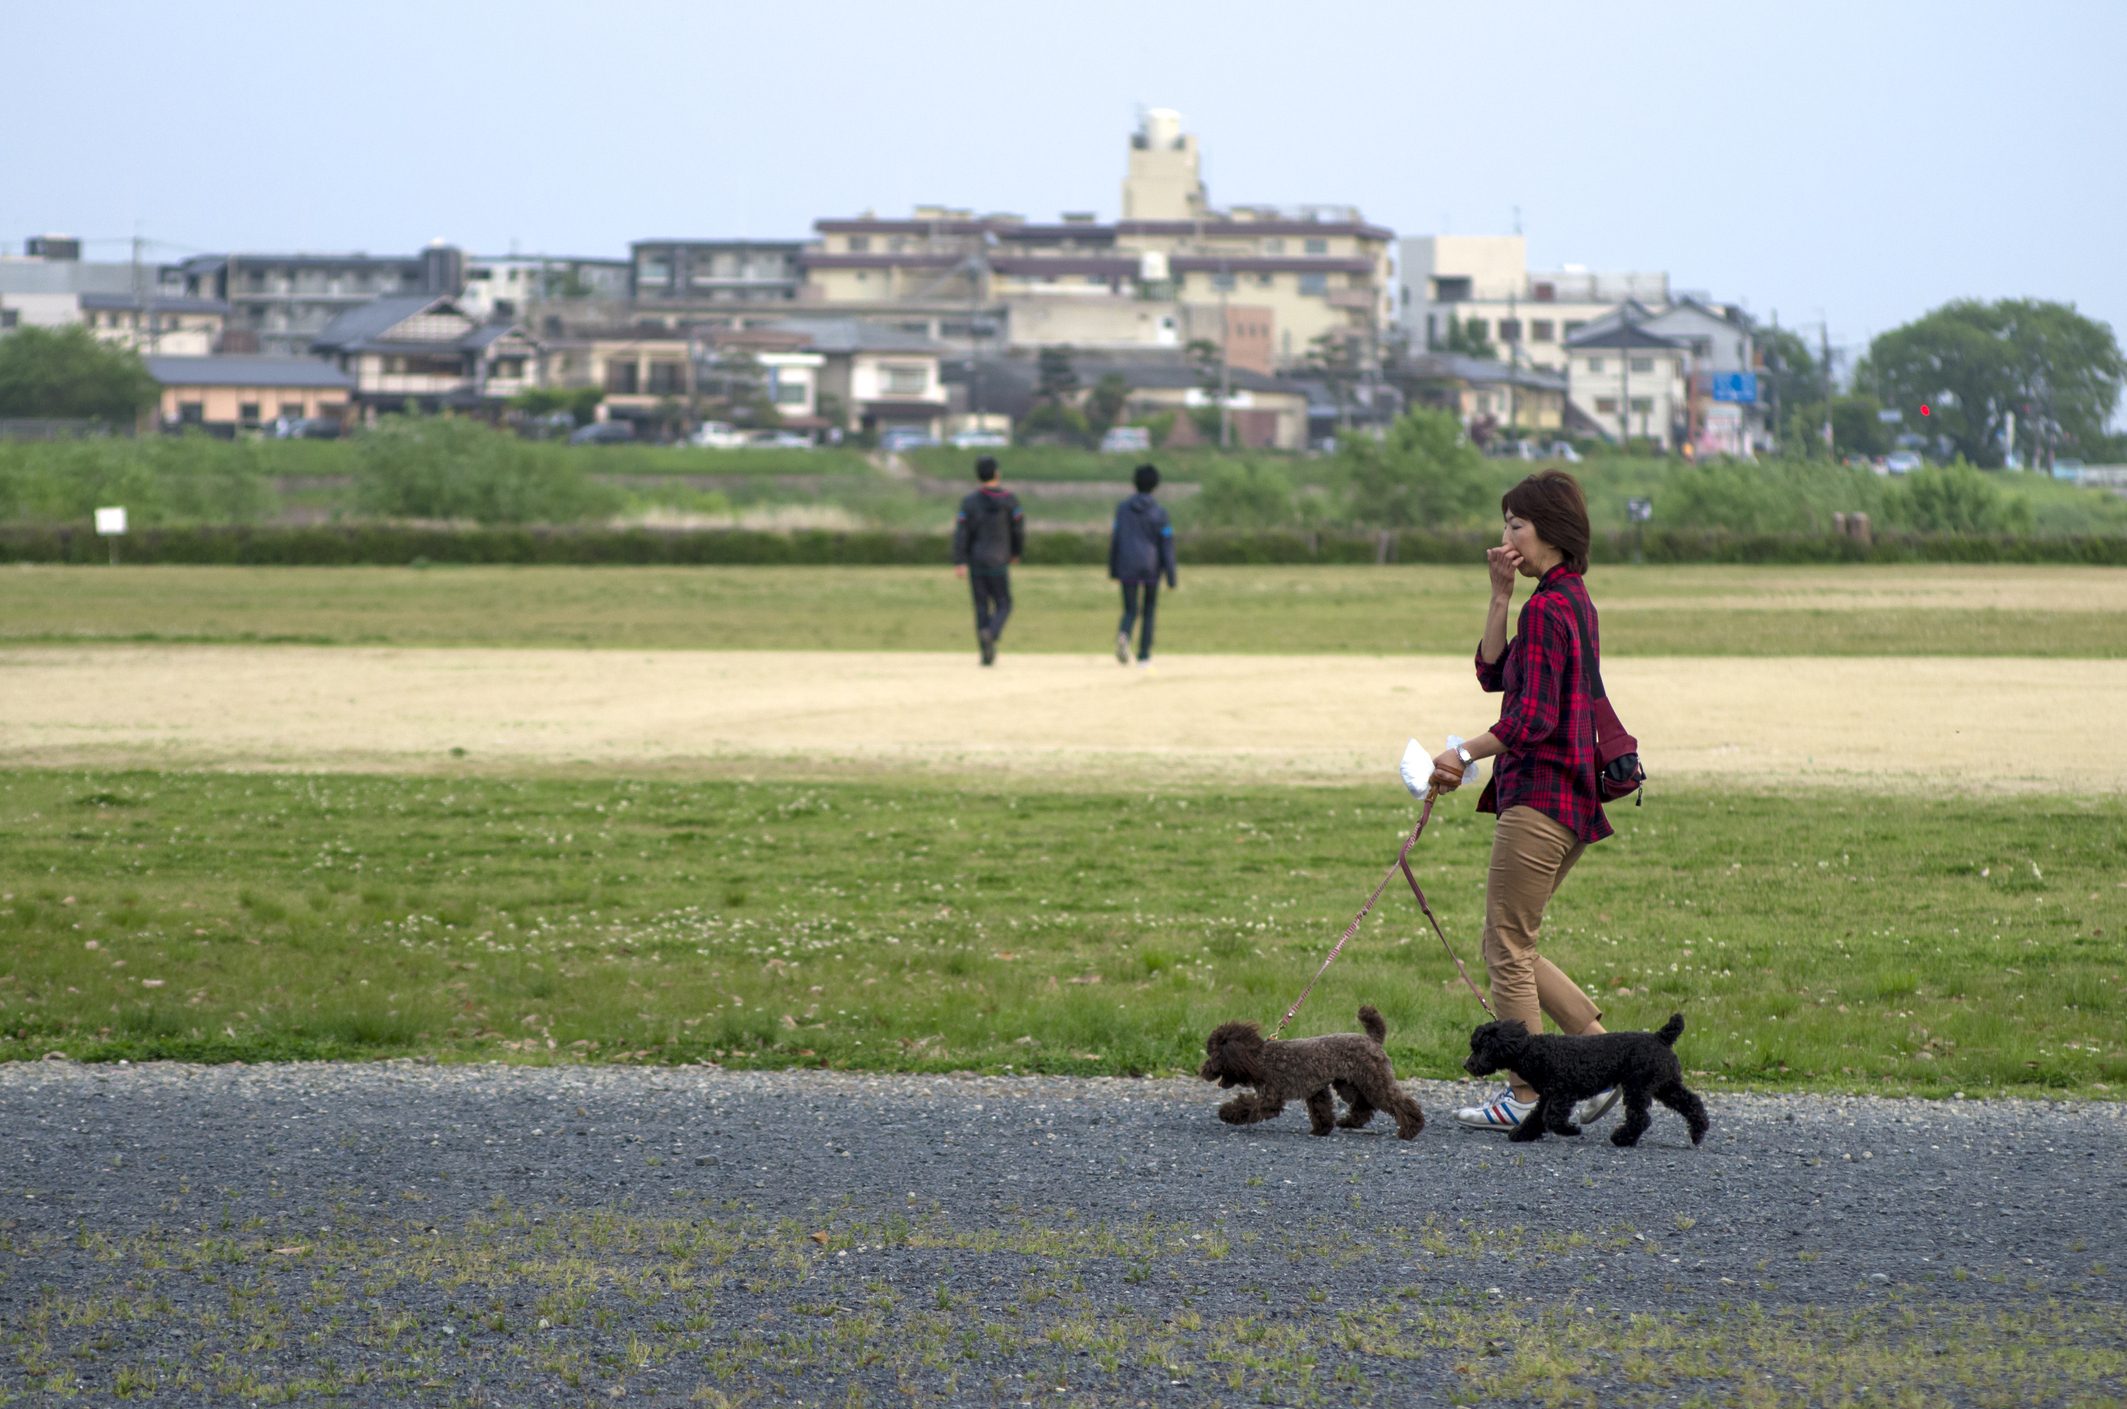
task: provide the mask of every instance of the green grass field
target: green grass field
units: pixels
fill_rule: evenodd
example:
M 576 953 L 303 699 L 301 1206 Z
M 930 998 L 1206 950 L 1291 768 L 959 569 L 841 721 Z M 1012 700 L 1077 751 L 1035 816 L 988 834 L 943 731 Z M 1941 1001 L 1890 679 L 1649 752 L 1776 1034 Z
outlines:
M 1193 1066 L 1204 1031 L 1228 1016 L 1273 1020 L 1293 998 L 1393 855 L 1410 811 L 1375 789 L 1026 793 L 898 784 L 425 779 L 39 771 L 0 775 L 0 827 L 9 839 L 0 910 L 15 938 L 0 977 L 0 1059 L 387 1057 L 820 1065 L 869 1069 L 1167 1073 Z M 1577 868 L 1546 925 L 1546 952 L 1599 994 L 1616 1026 L 1650 1026 L 1684 1010 L 1686 1065 L 1715 1085 L 1945 1094 L 2113 1094 L 2126 1082 L 2127 804 L 2117 799 L 1870 800 L 1668 791 L 1644 810 L 1618 809 L 1618 835 Z M 1346 1030 L 1362 1000 L 1386 1013 L 1399 1071 L 1449 1075 L 1479 1014 L 1408 897 L 1392 891 L 1302 1013 L 1297 1032 Z M 1414 853 L 1420 879 L 1467 962 L 1477 964 L 1487 824 L 1445 808 Z
M 967 589 L 939 568 L 353 568 L 21 567 L 5 570 L 0 644 L 117 641 L 663 649 L 962 649 L 969 629 Z M 2127 575 L 2115 569 L 1975 567 L 1600 567 L 1589 578 L 1602 612 L 1605 651 L 1623 655 L 1918 655 L 2118 658 L 2127 654 Z M 1472 649 L 1485 602 L 1482 567 L 1185 567 L 1182 589 L 1161 602 L 1162 650 L 1170 653 L 1459 653 Z M 1014 575 L 1013 651 L 1101 651 L 1115 628 L 1115 588 L 1098 568 L 1026 568 Z

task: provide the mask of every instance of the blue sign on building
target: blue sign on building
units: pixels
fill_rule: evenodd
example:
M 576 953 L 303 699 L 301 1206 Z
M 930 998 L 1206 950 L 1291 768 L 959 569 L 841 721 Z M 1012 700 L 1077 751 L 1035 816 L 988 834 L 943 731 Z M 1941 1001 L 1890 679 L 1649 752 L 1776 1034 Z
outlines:
M 1754 404 L 1758 401 L 1757 378 L 1754 373 L 1732 372 L 1712 373 L 1711 382 L 1711 392 L 1713 401 Z

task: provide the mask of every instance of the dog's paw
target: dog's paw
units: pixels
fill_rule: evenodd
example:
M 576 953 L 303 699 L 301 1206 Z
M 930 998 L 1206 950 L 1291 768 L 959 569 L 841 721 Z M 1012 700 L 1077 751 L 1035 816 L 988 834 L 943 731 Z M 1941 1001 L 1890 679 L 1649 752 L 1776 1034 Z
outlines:
M 1543 1132 L 1542 1127 L 1532 1119 L 1526 1119 L 1508 1135 L 1509 1142 L 1518 1143 L 1534 1142 L 1542 1138 Z
M 1638 1132 L 1632 1132 L 1622 1127 L 1612 1133 L 1610 1138 L 1613 1145 L 1622 1148 L 1632 1147 L 1637 1144 L 1639 1137 Z

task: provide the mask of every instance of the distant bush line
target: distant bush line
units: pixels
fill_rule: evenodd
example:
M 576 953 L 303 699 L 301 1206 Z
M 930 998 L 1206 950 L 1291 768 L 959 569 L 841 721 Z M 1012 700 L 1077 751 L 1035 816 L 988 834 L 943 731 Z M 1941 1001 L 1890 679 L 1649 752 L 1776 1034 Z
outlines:
M 117 541 L 117 560 L 128 564 L 310 566 L 459 564 L 630 565 L 945 565 L 949 560 L 949 535 L 876 530 L 700 531 L 586 527 L 424 528 L 379 523 L 323 526 L 220 525 L 156 528 L 130 533 Z M 1893 533 L 1877 535 L 1873 544 L 1827 535 L 1698 532 L 1650 529 L 1637 544 L 1630 533 L 1597 535 L 1596 562 L 1779 564 L 1960 562 L 2039 563 L 2127 566 L 2127 537 Z M 1465 564 L 1478 560 L 1497 535 L 1469 533 L 1208 530 L 1187 534 L 1182 543 L 1183 565 L 1292 564 Z M 111 542 L 82 527 L 0 527 L 0 563 L 106 563 Z M 1028 565 L 1106 566 L 1106 531 L 1038 533 L 1028 544 Z

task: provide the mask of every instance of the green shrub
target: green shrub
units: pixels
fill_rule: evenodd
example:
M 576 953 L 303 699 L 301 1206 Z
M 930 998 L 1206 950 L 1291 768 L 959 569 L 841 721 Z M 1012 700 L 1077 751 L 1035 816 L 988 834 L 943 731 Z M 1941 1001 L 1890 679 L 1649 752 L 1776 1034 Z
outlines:
M 274 497 L 255 442 L 229 443 L 190 433 L 175 437 L 103 437 L 35 442 L 0 442 L 0 522 L 88 525 L 97 506 L 124 506 L 132 528 L 195 522 L 246 523 L 270 514 Z
M 1261 530 L 1291 527 L 1303 521 L 1292 478 L 1280 464 L 1259 460 L 1217 463 L 1204 469 L 1199 494 L 1179 502 L 1175 515 L 1190 527 Z
M 1386 529 L 1474 527 L 1491 501 L 1493 479 L 1482 456 L 1467 440 L 1454 416 L 1445 412 L 1420 409 L 1405 414 L 1378 440 L 1365 436 L 1341 437 L 1334 462 L 1335 480 L 1344 493 L 1346 510 L 1357 525 Z
M 526 441 L 462 417 L 390 417 L 355 440 L 355 503 L 361 512 L 384 517 L 473 521 L 486 524 L 556 523 L 577 521 L 613 511 L 619 495 L 585 475 L 579 460 L 546 443 Z
M 2006 496 L 1993 481 L 1960 460 L 1948 466 L 1921 468 L 1888 489 L 1884 496 L 1884 512 L 1887 523 L 1924 532 L 1964 534 L 1992 534 L 2028 532 L 2033 516 L 2027 500 Z

